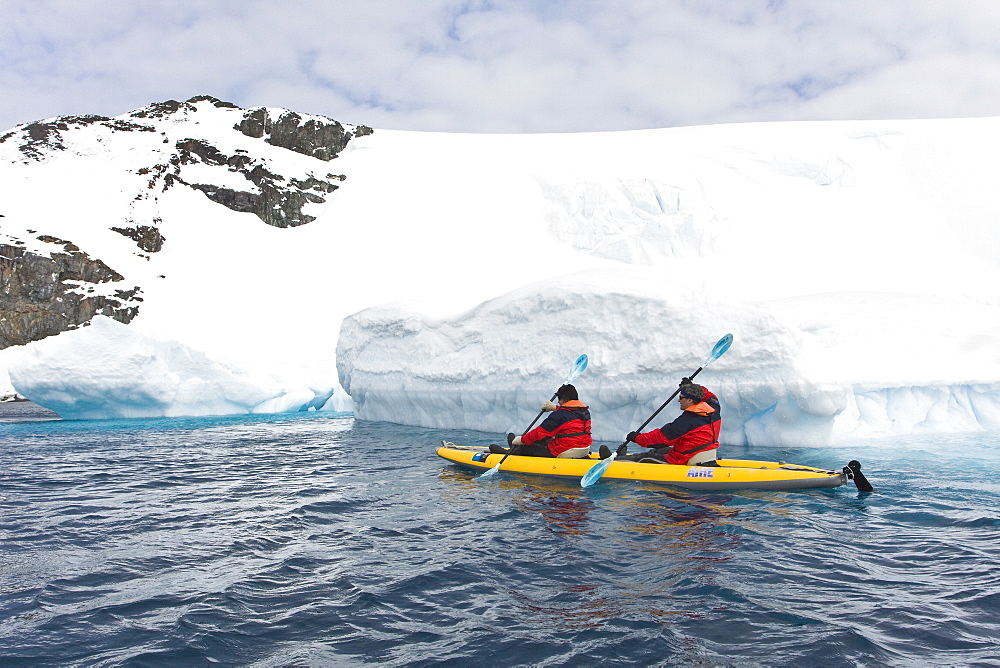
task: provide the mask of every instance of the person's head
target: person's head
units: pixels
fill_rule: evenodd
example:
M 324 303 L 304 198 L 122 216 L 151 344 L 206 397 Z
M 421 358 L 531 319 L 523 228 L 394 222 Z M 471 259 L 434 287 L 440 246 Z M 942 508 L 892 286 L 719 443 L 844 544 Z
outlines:
M 570 384 L 565 384 L 558 389 L 556 394 L 558 402 L 562 404 L 572 400 L 578 400 L 579 398 L 576 388 Z
M 699 385 L 691 383 L 687 384 L 681 386 L 679 392 L 679 400 L 684 408 L 691 405 L 696 404 L 704 400 L 705 391 L 703 387 Z

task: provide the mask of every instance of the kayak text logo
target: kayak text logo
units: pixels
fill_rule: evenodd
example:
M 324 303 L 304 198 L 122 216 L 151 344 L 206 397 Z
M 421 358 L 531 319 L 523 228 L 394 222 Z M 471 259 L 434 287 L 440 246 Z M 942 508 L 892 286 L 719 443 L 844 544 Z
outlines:
M 687 473 L 687 478 L 714 478 L 713 469 L 709 468 L 697 467 L 691 467 Z

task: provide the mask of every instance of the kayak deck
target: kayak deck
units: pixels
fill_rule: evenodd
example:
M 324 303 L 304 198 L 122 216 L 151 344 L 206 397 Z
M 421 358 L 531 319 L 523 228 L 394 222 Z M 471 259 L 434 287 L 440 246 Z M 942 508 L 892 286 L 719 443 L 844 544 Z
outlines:
M 690 489 L 707 490 L 769 489 L 784 490 L 839 487 L 848 481 L 847 473 L 786 463 L 748 460 L 718 459 L 718 466 L 687 466 L 614 460 L 608 467 L 601 479 L 629 480 L 664 484 Z M 596 453 L 591 453 L 589 458 L 567 459 L 509 455 L 500 467 L 501 471 L 534 475 L 579 479 L 600 460 Z M 482 447 L 460 446 L 443 442 L 436 452 L 439 456 L 465 469 L 483 471 L 491 469 L 503 459 L 504 455 L 490 453 Z

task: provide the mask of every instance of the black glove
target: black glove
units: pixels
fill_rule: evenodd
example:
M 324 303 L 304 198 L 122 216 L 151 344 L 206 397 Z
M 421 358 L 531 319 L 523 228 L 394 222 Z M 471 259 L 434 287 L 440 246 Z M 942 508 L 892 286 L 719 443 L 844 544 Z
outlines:
M 686 385 L 693 384 L 693 383 L 692 379 L 688 377 L 684 377 L 680 383 L 679 382 L 679 387 L 682 387 Z
M 626 442 L 635 442 L 638 432 L 634 431 L 632 431 L 627 434 L 625 438 Z
M 508 433 L 507 435 L 507 439 L 508 447 L 511 447 L 513 441 L 516 436 L 514 433 Z

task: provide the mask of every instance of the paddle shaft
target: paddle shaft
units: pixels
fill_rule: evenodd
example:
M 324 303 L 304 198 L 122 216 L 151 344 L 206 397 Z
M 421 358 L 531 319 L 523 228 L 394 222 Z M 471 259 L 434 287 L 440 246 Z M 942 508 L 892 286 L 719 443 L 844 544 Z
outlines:
M 672 401 L 679 394 L 680 389 L 679 386 L 664 403 L 635 431 L 640 432 Z M 704 367 L 699 367 L 696 371 L 686 378 L 693 380 Z M 626 445 L 629 441 L 625 441 L 622 445 Z
M 617 453 L 612 453 L 610 457 L 599 462 L 593 466 L 581 478 L 581 487 L 587 487 L 597 482 L 616 458 Z M 702 365 L 686 379 L 691 380 L 706 366 L 726 352 L 732 344 L 733 338 L 732 334 L 727 334 L 716 343 L 710 355 Z M 636 431 L 641 432 L 677 395 L 680 391 L 680 386 Z M 619 448 L 625 447 L 628 443 L 627 439 Z
M 545 412 L 544 409 L 539 412 L 526 429 L 522 432 L 522 436 L 528 432 L 534 425 L 543 414 Z M 549 401 L 552 402 L 557 398 L 558 392 L 553 394 Z
M 537 421 L 542 415 L 546 411 L 542 410 L 538 414 L 532 421 L 522 434 L 522 436 L 528 433 Z M 498 468 L 511 453 L 514 446 L 508 443 L 508 451 L 503 457 L 497 465 Z M 558 391 L 553 394 L 549 401 L 551 402 L 557 399 Z

